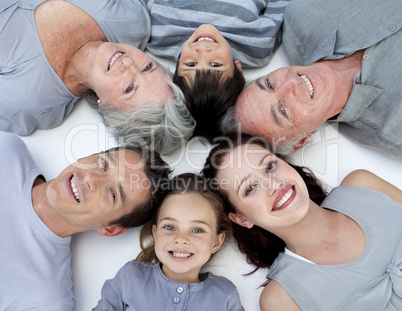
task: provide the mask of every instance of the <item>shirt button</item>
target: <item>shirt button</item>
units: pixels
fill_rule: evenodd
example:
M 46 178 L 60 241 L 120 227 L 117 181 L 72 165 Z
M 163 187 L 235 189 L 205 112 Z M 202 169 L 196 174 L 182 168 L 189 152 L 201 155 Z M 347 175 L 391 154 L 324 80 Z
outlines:
M 392 31 L 396 30 L 396 26 L 394 25 L 392 25 L 388 28 Z
M 177 290 L 177 291 L 180 295 L 184 290 L 182 287 L 178 287 Z
M 365 54 L 363 57 L 364 60 L 368 60 L 369 59 L 369 55 Z
M 173 299 L 173 301 L 176 305 L 177 304 L 180 302 L 180 298 L 176 297 Z

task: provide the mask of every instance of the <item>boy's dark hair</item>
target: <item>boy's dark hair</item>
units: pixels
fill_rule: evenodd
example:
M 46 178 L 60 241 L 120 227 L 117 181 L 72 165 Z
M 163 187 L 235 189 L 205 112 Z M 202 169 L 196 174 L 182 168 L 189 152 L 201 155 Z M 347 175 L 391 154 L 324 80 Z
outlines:
M 223 80 L 221 72 L 209 70 L 196 70 L 194 81 L 186 79 L 186 76 L 177 76 L 177 66 L 173 79 L 174 83 L 178 85 L 184 94 L 187 107 L 196 122 L 196 126 L 192 137 L 199 136 L 205 137 L 211 143 L 214 137 L 223 135 L 219 125 L 221 119 L 225 114 L 228 108 L 234 106 L 238 97 L 245 85 L 245 80 L 241 71 L 237 67 L 234 63 L 234 69 L 233 76 Z

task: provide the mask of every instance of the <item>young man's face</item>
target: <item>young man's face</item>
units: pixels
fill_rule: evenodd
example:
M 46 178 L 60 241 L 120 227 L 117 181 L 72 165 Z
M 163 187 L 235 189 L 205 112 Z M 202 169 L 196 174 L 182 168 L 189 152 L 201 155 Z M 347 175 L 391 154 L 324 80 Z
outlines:
M 226 40 L 214 26 L 208 24 L 204 24 L 197 28 L 195 32 L 191 36 L 185 43 L 182 49 L 177 68 L 177 75 L 182 76 L 190 76 L 192 81 L 194 80 L 196 70 L 210 70 L 223 72 L 222 77 L 224 79 L 233 76 L 235 64 L 241 71 L 241 65 L 239 61 L 233 62 L 230 46 Z
M 54 211 L 81 231 L 102 229 L 106 227 L 113 221 L 132 211 L 134 207 L 150 198 L 150 186 L 143 169 L 143 165 L 139 155 L 131 150 L 120 150 L 97 154 L 81 159 L 69 166 L 56 178 L 50 182 L 46 192 L 48 202 Z

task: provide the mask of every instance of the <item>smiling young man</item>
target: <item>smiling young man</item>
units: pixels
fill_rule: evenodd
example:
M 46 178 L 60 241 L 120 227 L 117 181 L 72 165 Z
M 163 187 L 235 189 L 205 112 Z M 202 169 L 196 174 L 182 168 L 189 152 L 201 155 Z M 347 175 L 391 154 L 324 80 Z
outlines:
M 47 310 L 72 310 L 73 302 L 70 260 L 71 259 L 70 246 L 71 234 L 96 229 L 101 235 L 114 236 L 124 233 L 130 227 L 142 225 L 148 218 L 153 205 L 155 189 L 160 184 L 160 179 L 168 178 L 170 170 L 165 162 L 156 154 L 133 147 L 118 148 L 84 158 L 69 166 L 56 178 L 46 182 L 36 167 L 23 141 L 13 134 L 0 132 L 0 146 L 4 152 L 0 154 L 1 162 L 0 186 L 3 194 L 0 212 L 1 226 L 0 232 L 1 236 L 0 273 L 2 277 L 0 288 L 2 295 L 0 302 L 0 310 L 20 310 L 24 309 Z

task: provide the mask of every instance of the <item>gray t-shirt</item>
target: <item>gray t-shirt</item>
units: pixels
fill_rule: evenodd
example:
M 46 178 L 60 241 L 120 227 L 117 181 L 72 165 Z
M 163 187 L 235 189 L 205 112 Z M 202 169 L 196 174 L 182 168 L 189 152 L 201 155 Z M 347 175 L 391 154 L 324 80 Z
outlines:
M 70 250 L 70 237 L 62 238 L 54 234 L 42 221 L 35 212 L 32 205 L 32 187 L 35 180 L 40 174 L 33 161 L 23 141 L 15 134 L 0 132 L 0 187 L 1 191 L 0 212 L 0 310 L 12 310 L 59 311 L 72 311 L 73 301 L 70 261 L 71 257 Z
M 114 279 L 106 281 L 102 289 L 102 297 L 93 311 L 110 310 L 118 311 L 149 310 L 176 310 L 197 311 L 201 310 L 216 311 L 222 311 L 227 310 L 236 311 L 240 311 L 244 310 L 241 304 L 238 292 L 234 284 L 226 278 L 207 273 L 201 275 L 202 282 L 190 284 L 172 281 L 165 276 L 161 270 L 160 264 L 154 264 L 138 261 L 130 261 L 121 268 Z
M 74 104 L 80 97 L 74 95 L 66 87 L 45 58 L 34 20 L 34 8 L 44 0 L 8 0 L 0 2 L 0 130 L 11 132 L 21 135 L 29 135 L 36 129 L 48 129 L 60 125 L 65 118 L 70 114 Z M 127 43 L 144 50 L 150 35 L 150 18 L 144 5 L 140 0 L 118 0 L 114 1 L 102 0 L 67 0 L 89 14 L 98 24 L 110 42 Z
M 336 265 L 319 265 L 299 259 L 285 253 L 280 253 L 278 257 L 274 262 L 267 277 L 276 281 L 282 286 L 303 310 L 310 311 L 333 311 L 346 310 L 351 311 L 362 310 L 366 311 L 393 310 L 402 310 L 402 224 L 402 205 L 397 203 L 381 192 L 351 187 L 337 187 L 331 192 L 320 206 L 343 213 L 355 221 L 362 229 L 366 238 L 366 246 L 362 255 L 352 262 Z

